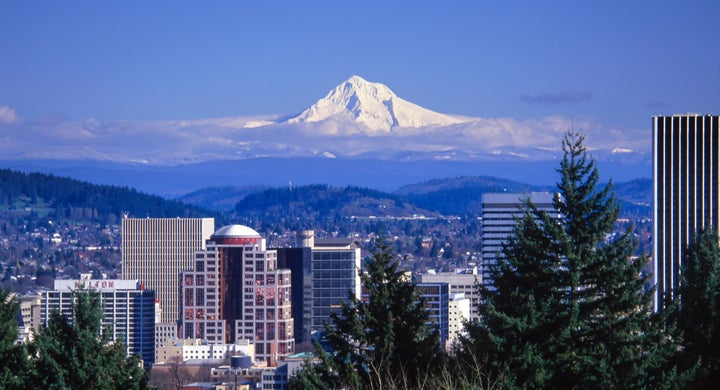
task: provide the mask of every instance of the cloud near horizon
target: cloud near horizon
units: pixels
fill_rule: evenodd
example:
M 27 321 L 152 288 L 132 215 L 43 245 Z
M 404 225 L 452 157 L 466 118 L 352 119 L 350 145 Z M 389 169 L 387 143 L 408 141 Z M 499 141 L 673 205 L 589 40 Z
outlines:
M 593 95 L 590 91 L 579 90 L 575 91 L 564 91 L 557 93 L 553 93 L 534 95 L 524 95 L 520 98 L 523 101 L 530 104 L 548 105 L 569 104 L 573 104 L 585 102 L 592 100 Z
M 29 158 L 51 158 L 64 159 L 95 158 L 119 161 L 134 161 L 139 160 L 163 164 L 205 160 L 247 158 L 263 156 L 286 157 L 309 156 L 327 152 L 339 157 L 368 156 L 423 156 L 427 158 L 443 155 L 452 155 L 465 159 L 497 158 L 498 154 L 527 156 L 530 160 L 547 159 L 550 154 L 559 154 L 562 136 L 572 127 L 584 133 L 588 150 L 612 150 L 618 148 L 647 153 L 650 149 L 650 140 L 642 136 L 646 131 L 622 129 L 610 129 L 591 118 L 568 118 L 556 116 L 520 121 L 513 118 L 476 118 L 466 122 L 445 126 L 414 128 L 397 128 L 388 133 L 379 134 L 363 128 L 360 124 L 333 119 L 312 124 L 295 125 L 284 123 L 276 123 L 268 126 L 247 128 L 244 123 L 258 118 L 243 117 L 208 119 L 193 121 L 101 121 L 94 119 L 48 123 L 18 120 L 12 109 L 1 111 L 0 131 L 4 142 L 0 143 L 0 159 Z
M 15 109 L 8 106 L 0 106 L 0 123 L 3 123 L 8 124 L 16 122 L 18 119 Z

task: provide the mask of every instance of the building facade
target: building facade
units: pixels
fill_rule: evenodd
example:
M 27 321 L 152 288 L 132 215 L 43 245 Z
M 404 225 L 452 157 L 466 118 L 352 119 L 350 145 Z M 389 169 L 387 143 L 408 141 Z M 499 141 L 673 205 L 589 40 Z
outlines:
M 450 294 L 448 309 L 449 313 L 448 318 L 448 338 L 447 349 L 452 350 L 461 336 L 465 334 L 465 324 L 470 318 L 470 300 L 462 293 L 455 294 Z
M 156 359 L 156 363 L 173 362 L 183 362 L 189 360 L 229 360 L 234 356 L 246 356 L 250 358 L 250 361 L 255 361 L 255 355 L 254 344 L 247 340 L 242 340 L 238 343 L 234 344 L 209 344 L 207 340 L 195 339 L 175 339 L 167 341 L 164 346 L 160 347 Z
M 503 245 L 512 234 L 517 218 L 522 217 L 524 202 L 529 199 L 540 211 L 546 211 L 555 217 L 559 216 L 553 205 L 554 194 L 547 192 L 534 192 L 532 193 L 487 193 L 482 195 L 482 260 L 481 264 L 482 282 L 485 286 L 493 286 L 493 281 L 490 275 L 490 269 L 496 262 L 497 256 L 501 255 Z
M 292 269 L 292 311 L 295 324 L 295 333 L 296 343 L 310 343 L 314 339 L 319 338 L 324 330 L 324 323 L 330 320 L 330 313 L 339 311 L 341 302 L 347 300 L 349 290 L 359 299 L 360 295 L 360 280 L 358 271 L 361 265 L 361 244 L 352 238 L 316 238 L 313 230 L 304 230 L 299 232 L 297 246 L 292 248 L 272 248 L 278 252 L 278 267 Z
M 175 324 L 179 318 L 179 305 L 177 279 L 180 272 L 194 267 L 194 253 L 205 248 L 205 242 L 214 231 L 214 218 L 123 218 L 121 224 L 122 279 L 141 279 L 147 288 L 155 290 L 162 311 L 161 318 L 162 323 Z
M 464 294 L 465 298 L 469 300 L 470 309 L 469 320 L 479 320 L 478 310 L 480 302 L 480 295 L 478 291 L 479 284 L 482 283 L 482 279 L 476 267 L 471 268 L 449 273 L 426 273 L 419 276 L 420 283 L 447 283 L 449 286 L 449 292 L 451 295 L 458 294 Z
M 448 340 L 449 332 L 449 285 L 446 283 L 418 283 L 416 286 L 419 298 L 423 301 L 426 309 L 429 313 L 429 321 L 428 325 L 433 326 L 438 332 L 439 336 L 440 346 L 444 348 Z
M 683 115 L 659 116 L 653 117 L 653 193 L 654 199 L 653 244 L 654 282 L 656 287 L 655 306 L 657 310 L 663 307 L 663 298 L 672 296 L 679 286 L 683 251 L 697 231 L 706 228 L 720 229 L 720 133 L 719 116 L 691 114 Z
M 192 270 L 182 272 L 179 278 L 181 318 L 179 333 L 183 339 L 205 339 L 211 344 L 234 344 L 242 340 L 251 340 L 255 345 L 256 357 L 273 365 L 275 361 L 294 352 L 294 329 L 291 311 L 291 270 L 277 268 L 277 252 L 266 249 L 266 241 L 253 229 L 240 225 L 230 225 L 217 230 L 206 243 L 206 249 L 195 254 Z
M 75 280 L 55 280 L 54 285 L 54 290 L 43 292 L 41 299 L 41 320 L 45 325 L 51 313 L 56 311 L 72 321 L 76 291 L 89 290 L 97 291 L 100 295 L 103 307 L 102 329 L 112 329 L 111 339 L 117 341 L 121 340 L 125 342 L 128 356 L 139 355 L 148 368 L 155 360 L 155 294 L 153 290 L 148 290 L 137 280 L 95 280 L 88 278 Z
M 335 238 L 315 239 L 313 231 L 305 231 L 303 235 L 303 247 L 311 247 L 311 263 L 310 290 L 306 295 L 310 300 L 311 314 L 310 329 L 311 337 L 316 338 L 324 332 L 324 324 L 330 321 L 330 316 L 332 312 L 340 313 L 341 302 L 348 300 L 348 294 L 352 293 L 359 300 L 361 296 L 361 283 L 359 273 L 361 266 L 361 245 L 351 238 Z

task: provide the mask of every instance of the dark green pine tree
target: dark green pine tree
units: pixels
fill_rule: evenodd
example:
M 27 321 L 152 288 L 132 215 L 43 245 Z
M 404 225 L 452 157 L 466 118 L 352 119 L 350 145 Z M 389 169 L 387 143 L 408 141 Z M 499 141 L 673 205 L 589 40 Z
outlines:
M 379 239 L 371 259 L 366 266 L 366 272 L 360 272 L 362 284 L 368 294 L 367 300 L 359 300 L 351 293 L 348 300 L 343 303 L 340 313 L 331 314 L 332 325 L 326 323 L 327 352 L 318 346 L 319 364 L 305 366 L 305 372 L 300 372 L 293 381 L 295 388 L 317 388 L 313 384 L 322 383 L 318 388 L 387 388 L 395 386 L 414 388 L 440 360 L 441 351 L 437 332 L 428 325 L 429 314 L 417 293 L 416 286 L 405 272 L 399 270 L 391 248 L 391 244 Z
M 0 287 L 0 389 L 22 389 L 26 388 L 26 377 L 29 370 L 26 351 L 24 345 L 16 345 L 18 333 L 18 326 L 16 321 L 16 317 L 19 312 L 19 304 L 16 297 L 10 295 L 10 290 Z
M 683 336 L 683 358 L 690 366 L 699 360 L 697 375 L 693 384 L 699 388 L 716 388 L 720 380 L 720 249 L 718 245 L 718 233 L 712 229 L 707 229 L 700 232 L 691 242 L 684 254 L 681 273 L 680 296 L 678 324 Z
M 140 360 L 138 356 L 126 357 L 125 347 L 121 340 L 113 341 L 109 338 L 109 331 L 101 331 L 101 322 L 103 313 L 100 293 L 91 291 L 76 291 L 72 322 L 57 312 L 52 313 L 46 325 L 41 328 L 29 348 L 33 369 L 31 381 L 42 388 L 53 389 L 141 389 L 147 386 L 147 374 L 140 365 Z
M 599 173 L 592 158 L 587 154 L 582 134 L 568 132 L 562 143 L 564 155 L 559 168 L 560 179 L 554 205 L 560 216 L 556 218 L 538 209 L 528 201 L 524 209 L 524 215 L 515 226 L 514 235 L 504 246 L 502 254 L 491 271 L 495 288 L 482 288 L 484 303 L 480 306 L 481 321 L 469 327 L 465 354 L 480 358 L 495 373 L 506 373 L 515 386 L 534 388 L 635 388 L 665 384 L 670 380 L 664 370 L 674 347 L 660 326 L 656 326 L 651 313 L 652 291 L 644 291 L 643 287 L 648 277 L 641 272 L 648 258 L 633 259 L 634 244 L 630 229 L 614 239 L 607 239 L 619 214 L 620 208 L 611 183 L 598 190 Z

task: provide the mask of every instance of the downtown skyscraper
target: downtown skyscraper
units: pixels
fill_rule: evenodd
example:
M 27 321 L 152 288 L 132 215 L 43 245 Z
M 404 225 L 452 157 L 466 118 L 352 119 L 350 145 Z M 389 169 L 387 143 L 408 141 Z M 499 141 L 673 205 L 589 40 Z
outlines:
M 503 244 L 513 235 L 517 219 L 522 217 L 525 204 L 529 199 L 540 211 L 544 211 L 556 219 L 559 215 L 553 204 L 555 194 L 548 192 L 533 192 L 531 193 L 486 193 L 482 195 L 482 218 L 483 222 L 482 233 L 482 284 L 488 286 L 493 286 L 493 280 L 490 273 L 491 268 L 497 263 L 497 257 L 502 255 Z
M 698 231 L 708 228 L 720 229 L 720 135 L 719 116 L 694 114 L 683 115 L 657 116 L 653 118 L 653 194 L 654 198 L 653 255 L 654 274 L 653 279 L 656 286 L 655 309 L 662 308 L 664 298 L 673 296 L 680 285 L 680 274 L 684 249 Z
M 181 316 L 179 334 L 186 339 L 204 339 L 210 344 L 232 344 L 242 340 L 249 340 L 255 344 L 255 357 L 274 366 L 278 360 L 294 353 L 294 323 L 291 311 L 291 270 L 277 268 L 277 251 L 266 248 L 266 241 L 254 230 L 244 225 L 230 225 L 218 229 L 207 241 L 205 250 L 196 252 L 192 267 L 179 275 L 176 284 L 180 289 L 180 300 Z
M 122 252 L 122 279 L 139 279 L 147 289 L 154 289 L 162 311 L 161 316 L 161 323 L 176 324 L 179 318 L 179 301 L 178 278 L 180 272 L 194 267 L 195 252 L 205 249 L 205 243 L 215 230 L 214 218 L 122 218 L 121 248 Z

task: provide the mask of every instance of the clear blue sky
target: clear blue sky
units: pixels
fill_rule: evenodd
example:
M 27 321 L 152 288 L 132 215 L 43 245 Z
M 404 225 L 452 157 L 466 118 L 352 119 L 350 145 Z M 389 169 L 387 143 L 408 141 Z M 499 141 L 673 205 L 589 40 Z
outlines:
M 650 115 L 686 112 L 720 113 L 720 1 L 232 1 L 1 1 L 0 6 L 0 105 L 15 110 L 16 117 L 36 120 L 57 115 L 70 119 L 191 119 L 241 115 L 298 113 L 353 74 L 388 85 L 402 98 L 438 112 L 484 117 L 510 117 L 522 120 L 554 115 L 592 117 L 610 127 L 650 129 Z

